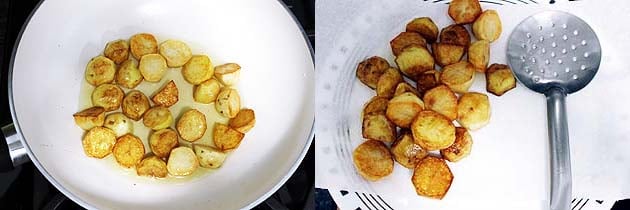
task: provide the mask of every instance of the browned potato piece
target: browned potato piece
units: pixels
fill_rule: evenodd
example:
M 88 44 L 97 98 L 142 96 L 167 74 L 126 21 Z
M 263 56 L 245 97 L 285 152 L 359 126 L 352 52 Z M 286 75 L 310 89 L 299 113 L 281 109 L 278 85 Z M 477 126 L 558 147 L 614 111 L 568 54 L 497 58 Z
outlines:
M 136 121 L 140 120 L 143 116 L 146 111 L 150 108 L 150 104 L 148 99 L 142 92 L 135 90 L 131 90 L 133 91 L 128 92 L 124 98 L 122 104 L 122 111 L 125 116 Z
M 407 76 L 413 79 L 417 79 L 418 76 L 424 72 L 433 69 L 435 62 L 432 55 L 426 48 L 414 46 L 410 46 L 405 48 L 404 48 L 402 52 L 397 56 L 395 60 L 398 66 L 403 73 Z
M 145 126 L 154 130 L 160 130 L 169 127 L 173 120 L 172 114 L 168 108 L 161 106 L 155 106 L 146 111 L 143 117 L 143 123 Z
M 421 111 L 414 120 L 411 125 L 411 129 L 415 143 L 419 145 L 423 148 L 430 151 L 444 149 L 452 145 L 455 140 L 455 128 L 450 119 L 434 111 L 428 110 L 426 111 Z
M 91 107 L 83 110 L 74 114 L 73 115 L 74 120 L 77 125 L 84 130 L 89 130 L 95 127 L 99 126 L 103 126 L 105 117 L 105 109 L 102 107 L 95 106 L 97 107 Z
M 191 49 L 183 42 L 176 40 L 166 40 L 160 44 L 159 49 L 159 54 L 163 56 L 166 60 L 168 67 L 174 68 L 175 67 L 181 67 L 191 59 L 192 55 Z
M 253 110 L 251 109 L 243 109 L 238 112 L 238 113 L 234 118 L 230 119 L 228 123 L 229 127 L 230 127 L 242 133 L 245 133 L 249 131 L 254 125 L 256 120 L 255 119 L 255 114 Z
M 442 74 L 441 72 L 440 79 L 441 83 L 445 84 L 455 92 L 462 94 L 462 93 L 466 93 L 472 84 L 474 79 L 475 73 L 474 67 L 466 61 L 460 61 L 460 62 L 446 66 L 442 70 Z
M 358 172 L 361 176 L 367 180 L 372 181 L 376 181 L 386 176 L 387 176 L 393 172 L 394 162 L 390 153 L 386 145 L 382 142 L 374 140 L 367 140 L 356 148 L 353 153 L 353 161 L 356 168 Z
M 424 37 L 429 43 L 433 43 L 437 40 L 439 31 L 438 28 L 431 18 L 427 17 L 422 17 L 420 18 L 416 18 L 410 22 L 406 25 L 406 31 L 414 32 L 418 33 Z
M 428 151 L 424 150 L 419 145 L 415 144 L 411 133 L 407 130 L 402 132 L 402 135 L 398 137 L 398 139 L 393 143 L 391 147 L 391 151 L 396 161 L 402 165 L 407 168 L 413 169 L 417 163 L 428 155 Z
M 424 47 L 425 48 L 427 47 L 427 43 L 425 39 L 418 33 L 412 32 L 401 32 L 400 34 L 390 41 L 390 45 L 392 49 L 393 55 L 398 56 L 405 47 L 412 46 Z
M 190 83 L 194 85 L 198 85 L 203 82 L 211 78 L 214 74 L 214 68 L 211 61 L 209 57 L 205 55 L 195 55 L 186 63 L 182 66 L 181 72 L 185 80 Z
M 215 109 L 223 116 L 229 118 L 233 118 L 237 115 L 240 110 L 241 105 L 240 102 L 240 96 L 236 90 L 228 87 L 222 88 L 218 95 L 216 99 L 215 105 Z
M 185 112 L 180 118 L 177 123 L 176 127 L 182 139 L 191 142 L 195 141 L 199 139 L 204 135 L 207 128 L 206 119 L 205 115 L 196 109 L 192 109 Z
M 479 72 L 484 73 L 488 64 L 490 56 L 490 44 L 488 41 L 484 40 L 478 40 L 480 41 L 473 42 L 468 49 L 468 62 L 471 63 L 475 70 L 475 71 Z
M 215 123 L 213 130 L 213 140 L 216 147 L 224 151 L 234 149 L 238 147 L 244 137 L 244 134 L 224 124 L 219 123 Z
M 488 124 L 490 118 L 491 112 L 489 100 L 487 95 L 480 93 L 473 92 L 469 92 L 464 94 L 460 96 L 458 103 L 458 117 L 457 119 L 458 123 L 469 130 L 476 130 Z
M 201 167 L 210 168 L 219 168 L 223 163 L 227 157 L 227 154 L 224 152 L 212 147 L 196 144 L 193 145 L 193 146 Z
M 86 81 L 91 85 L 98 86 L 102 84 L 111 83 L 114 79 L 116 71 L 115 63 L 107 57 L 102 56 L 98 56 L 91 59 L 88 63 L 86 67 L 85 74 Z
M 437 64 L 443 67 L 444 66 L 452 64 L 460 61 L 464 54 L 465 50 L 463 46 L 451 44 L 439 43 L 435 43 L 433 44 L 432 45 L 433 53 L 435 57 L 435 60 Z
M 502 25 L 498 13 L 494 10 L 485 10 L 475 21 L 472 27 L 473 33 L 477 39 L 482 40 L 486 40 L 490 42 L 497 40 L 500 36 L 502 32 Z
M 167 84 L 152 97 L 152 100 L 156 106 L 162 106 L 169 107 L 173 105 L 178 102 L 178 96 L 179 96 L 177 87 L 173 80 L 170 80 Z
M 129 89 L 133 89 L 143 81 L 143 77 L 139 69 L 138 68 L 138 64 L 135 60 L 131 59 L 128 60 L 122 63 L 116 74 L 116 83 L 121 86 Z
M 362 112 L 362 116 L 364 117 L 368 115 L 377 114 L 385 114 L 389 100 L 388 98 L 377 96 L 375 96 L 369 100 L 365 105 Z
M 493 64 L 486 70 L 486 90 L 491 93 L 497 96 L 501 96 L 508 91 L 516 87 L 516 81 L 509 66 L 502 64 Z
M 100 159 L 110 154 L 116 142 L 116 137 L 115 133 L 111 130 L 107 128 L 98 126 L 91 129 L 85 134 L 82 141 L 83 149 L 87 156 L 92 157 L 98 158 Z
M 129 55 L 129 45 L 127 41 L 125 40 L 118 40 L 107 43 L 107 44 L 104 51 L 104 56 L 112 60 L 115 64 L 120 64 L 128 59 Z
M 414 170 L 412 178 L 412 182 L 415 188 L 418 195 L 438 199 L 442 199 L 448 191 L 454 178 L 452 173 L 450 169 L 446 163 L 443 159 L 431 156 L 427 156 L 418 163 Z
M 193 96 L 193 97 L 195 101 L 200 103 L 207 104 L 214 102 L 218 96 L 220 92 L 221 88 L 221 84 L 215 79 L 213 78 L 202 82 L 194 87 Z
M 460 127 L 456 127 L 456 138 L 454 143 L 449 147 L 445 149 L 440 150 L 440 153 L 443 158 L 451 162 L 456 162 L 460 160 L 469 155 L 473 144 L 472 138 L 470 134 L 467 129 Z
M 129 43 L 130 41 L 130 49 L 132 56 L 138 60 L 144 55 L 149 54 L 153 54 L 158 53 L 158 47 L 156 38 L 152 35 L 147 33 L 139 33 L 141 34 L 136 34 L 131 37 Z
M 149 144 L 152 151 L 157 157 L 164 158 L 168 157 L 169 154 L 172 149 L 178 146 L 178 134 L 173 130 L 169 128 L 159 130 L 152 133 L 149 138 Z
M 137 174 L 140 176 L 148 176 L 162 178 L 166 177 L 168 173 L 166 162 L 163 161 L 163 160 L 156 156 L 151 156 L 144 158 L 136 167 Z
M 443 28 L 440 34 L 439 39 L 441 43 L 447 44 L 451 44 L 463 46 L 465 47 L 465 49 L 468 47 L 471 41 L 470 35 L 465 27 L 461 25 L 450 25 L 449 27 Z
M 113 153 L 116 160 L 119 164 L 127 168 L 135 167 L 142 159 L 145 153 L 144 145 L 141 140 L 137 137 L 131 134 L 126 134 L 117 139 L 116 143 L 113 149 Z
M 393 123 L 398 126 L 402 128 L 408 128 L 411 123 L 418 113 L 424 109 L 424 104 L 417 96 L 412 93 L 404 93 L 391 99 L 388 104 L 386 112 L 386 117 Z
M 149 82 L 159 82 L 163 77 L 166 74 L 167 68 L 166 60 L 162 56 L 158 54 L 145 54 L 140 60 L 138 69 L 139 68 L 140 72 L 145 80 Z
M 169 173 L 175 176 L 185 176 L 193 173 L 199 166 L 199 162 L 194 152 L 190 147 L 181 146 L 172 150 L 170 154 L 169 158 L 167 162 L 167 169 Z
M 482 12 L 479 0 L 453 0 L 450 4 L 448 9 L 448 13 L 450 17 L 454 20 L 456 24 L 465 24 L 472 23 Z
M 440 85 L 428 91 L 424 94 L 423 101 L 425 104 L 426 108 L 437 112 L 443 115 L 451 121 L 457 119 L 457 97 L 451 89 L 444 85 Z
M 114 111 L 120 107 L 124 96 L 124 92 L 117 86 L 112 84 L 102 84 L 95 88 L 91 96 L 92 103 L 94 106 L 98 106 L 102 107 L 107 111 Z
M 375 89 L 377 85 L 378 80 L 380 77 L 390 66 L 387 61 L 383 58 L 377 56 L 373 56 L 359 63 L 356 70 L 356 75 L 359 80 L 370 88 Z
M 422 96 L 426 93 L 425 92 L 431 89 L 440 85 L 439 76 L 440 78 L 440 72 L 435 70 L 433 70 L 425 72 L 418 77 L 416 81 L 418 91 L 421 97 Z
M 412 93 L 417 96 L 420 96 L 419 92 L 411 85 L 405 82 L 400 82 L 396 87 L 395 91 L 394 96 L 397 96 L 404 93 L 408 92 Z
M 239 64 L 233 63 L 227 63 L 215 67 L 214 70 L 214 75 L 216 79 L 224 85 L 227 86 L 233 86 L 237 84 L 239 80 L 241 68 Z
M 396 126 L 386 118 L 385 114 L 372 114 L 363 116 L 362 131 L 362 136 L 367 139 L 377 140 L 385 142 L 393 142 L 396 137 Z
M 398 69 L 392 68 L 388 68 L 381 76 L 378 81 L 377 83 L 376 92 L 378 96 L 382 96 L 385 97 L 390 98 L 394 96 L 395 89 L 398 83 L 403 82 L 403 78 Z

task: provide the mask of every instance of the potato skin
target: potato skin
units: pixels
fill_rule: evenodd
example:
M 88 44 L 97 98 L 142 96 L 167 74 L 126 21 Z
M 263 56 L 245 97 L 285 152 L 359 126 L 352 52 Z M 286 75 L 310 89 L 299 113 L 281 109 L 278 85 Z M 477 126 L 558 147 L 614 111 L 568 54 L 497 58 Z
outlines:
M 181 146 L 172 150 L 167 163 L 167 169 L 169 173 L 175 176 L 185 176 L 193 173 L 199 166 L 199 162 L 195 154 L 192 149 L 188 147 Z
M 247 132 L 252 128 L 254 127 L 256 121 L 255 118 L 255 114 L 253 110 L 251 109 L 243 109 L 239 111 L 239 112 L 234 118 L 230 119 L 228 123 L 229 127 L 230 127 L 242 133 L 246 133 Z
M 181 67 L 191 59 L 192 55 L 191 49 L 184 42 L 176 40 L 166 40 L 160 44 L 159 49 L 159 54 L 163 56 L 166 60 L 168 67 L 174 68 L 175 67 Z
M 489 99 L 487 95 L 480 93 L 473 92 L 469 92 L 464 94 L 460 96 L 458 103 L 458 117 L 457 119 L 458 123 L 469 130 L 476 130 L 488 124 L 491 114 Z
M 411 129 L 413 136 L 414 142 L 423 148 L 430 151 L 444 149 L 452 145 L 455 140 L 455 128 L 450 120 L 444 116 L 434 111 L 428 110 L 419 112 L 417 116 L 411 124 Z
M 456 138 L 454 143 L 449 147 L 445 149 L 440 150 L 440 153 L 443 158 L 451 162 L 456 162 L 460 160 L 469 155 L 473 144 L 472 138 L 470 134 L 467 129 L 460 127 L 456 127 Z
M 149 143 L 151 150 L 157 157 L 161 158 L 165 158 L 169 156 L 171 150 L 179 145 L 178 138 L 178 134 L 173 130 L 169 128 L 155 131 L 150 135 L 149 139 Z
M 398 69 L 393 68 L 389 68 L 382 74 L 377 83 L 377 87 L 376 89 L 377 95 L 389 98 L 393 97 L 394 95 L 397 84 L 404 81 L 402 76 Z
M 120 64 L 128 59 L 129 55 L 129 43 L 125 40 L 116 40 L 108 43 L 107 44 L 104 51 L 104 56 L 112 60 L 115 64 Z
M 424 103 L 417 96 L 412 93 L 404 93 L 391 99 L 388 104 L 386 112 L 386 117 L 393 123 L 398 126 L 402 128 L 408 128 L 411 123 L 414 119 L 418 113 L 424 109 Z
M 88 157 L 92 157 L 100 159 L 105 157 L 111 153 L 115 143 L 116 143 L 116 137 L 115 133 L 111 130 L 107 128 L 98 126 L 91 129 L 84 135 L 82 142 L 83 147 L 84 151 Z
M 121 105 L 124 96 L 124 92 L 117 86 L 112 84 L 102 84 L 95 88 L 91 96 L 92 104 L 95 106 L 99 106 L 104 108 L 106 112 L 117 110 Z
M 98 56 L 91 59 L 88 63 L 86 67 L 85 74 L 86 81 L 90 84 L 94 86 L 98 86 L 102 84 L 111 83 L 114 79 L 116 71 L 115 63 L 107 57 L 103 56 Z
M 202 82 L 194 87 L 193 96 L 193 97 L 195 101 L 200 103 L 207 104 L 214 102 L 218 96 L 221 90 L 221 84 L 215 79 L 213 78 Z
M 152 35 L 147 33 L 138 33 L 140 34 L 136 34 L 131 37 L 129 43 L 130 47 L 130 51 L 133 57 L 138 60 L 144 55 L 149 54 L 154 54 L 158 52 L 158 47 L 156 38 Z
M 367 139 L 377 140 L 385 142 L 393 142 L 396 137 L 396 129 L 395 124 L 388 120 L 385 114 L 372 114 L 363 116 L 362 131 L 362 136 Z
M 489 60 L 490 56 L 490 42 L 486 40 L 478 40 L 480 41 L 473 42 L 470 46 L 468 50 L 468 62 L 474 67 L 475 71 L 483 73 L 487 71 L 486 70 Z
M 376 88 L 378 80 L 383 73 L 390 67 L 389 63 L 383 58 L 377 56 L 373 56 L 359 63 L 356 70 L 356 75 L 359 80 L 364 84 L 372 89 Z
M 402 51 L 405 47 L 411 46 L 415 46 L 427 48 L 427 42 L 419 33 L 411 32 L 402 32 L 389 42 L 392 50 L 392 53 L 396 56 L 398 56 Z
M 219 150 L 212 147 L 195 144 L 193 147 L 199 161 L 201 167 L 210 168 L 218 168 L 222 165 L 225 160 L 227 156 L 227 154 Z
M 470 44 L 471 40 L 470 36 L 467 30 L 464 26 L 460 25 L 451 25 L 444 28 L 443 28 L 439 36 L 440 42 L 440 43 L 451 44 L 457 45 L 465 47 L 466 50 Z
M 240 96 L 236 90 L 231 88 L 223 88 L 217 97 L 215 104 L 215 109 L 223 116 L 229 118 L 233 118 L 237 115 L 240 110 L 241 105 L 240 104 Z
M 385 114 L 386 112 L 387 106 L 389 102 L 389 99 L 384 97 L 379 96 L 375 96 L 369 100 L 364 106 L 362 113 L 363 118 L 364 117 L 368 115 L 377 114 Z
M 456 24 L 465 24 L 472 23 L 480 15 L 482 10 L 480 5 L 479 0 L 453 0 L 450 4 L 448 9 L 448 13 L 450 17 L 454 20 Z
M 450 169 L 446 163 L 443 159 L 431 156 L 427 156 L 418 163 L 414 170 L 412 177 L 412 182 L 415 188 L 418 195 L 438 199 L 442 199 L 448 191 L 452 183 L 454 177 Z
M 419 96 L 424 96 L 425 92 L 436 87 L 441 84 L 440 83 L 439 76 L 440 76 L 440 72 L 435 70 L 431 70 L 423 73 L 424 74 L 419 75 L 416 81 L 417 87 L 418 93 L 419 91 Z
M 211 78 L 214 74 L 214 68 L 211 61 L 209 57 L 205 55 L 195 55 L 190 58 L 188 62 L 184 64 L 181 70 L 182 75 L 187 82 L 194 85 L 198 85 L 203 82 Z
M 475 72 L 474 68 L 471 64 L 466 61 L 460 61 L 460 62 L 446 66 L 442 70 L 442 74 L 441 72 L 440 79 L 441 83 L 445 84 L 455 92 L 461 94 L 466 93 L 472 84 L 474 80 Z
M 141 57 L 139 65 L 139 69 L 144 79 L 149 82 L 159 82 L 166 73 L 167 67 L 166 61 L 161 55 L 157 54 L 146 54 Z
M 176 85 L 173 80 L 171 80 L 160 90 L 152 97 L 152 100 L 156 106 L 160 106 L 169 107 L 173 105 L 178 102 L 179 96 L 178 89 Z
M 490 42 L 497 40 L 500 36 L 502 32 L 502 25 L 498 13 L 494 10 L 486 10 L 477 18 L 473 24 L 472 29 L 473 29 L 473 33 L 477 39 L 482 40 L 486 40 Z
M 199 139 L 204 135 L 207 128 L 206 119 L 205 115 L 196 109 L 192 109 L 185 112 L 180 118 L 177 123 L 176 127 L 182 139 L 191 142 L 193 142 Z
M 78 126 L 84 130 L 89 130 L 95 127 L 99 126 L 103 126 L 105 118 L 105 110 L 103 107 L 95 106 L 96 107 L 91 107 L 83 110 L 72 115 L 75 121 L 75 122 Z
M 238 147 L 244 137 L 244 134 L 235 130 L 224 124 L 219 123 L 215 123 L 213 130 L 213 141 L 216 147 L 224 151 L 234 149 Z
M 420 17 L 420 18 L 416 18 L 414 19 L 406 25 L 406 31 L 419 33 L 423 37 L 425 38 L 427 42 L 432 43 L 433 43 L 437 40 L 439 31 L 437 26 L 430 17 Z
M 135 167 L 142 159 L 145 153 L 144 145 L 141 140 L 137 137 L 131 134 L 126 134 L 117 139 L 116 143 L 113 149 L 113 153 L 116 160 L 119 164 L 127 168 Z
M 382 142 L 374 140 L 367 140 L 356 148 L 353 152 L 353 160 L 355 167 L 360 175 L 367 180 L 372 181 L 376 181 L 386 176 L 387 176 L 393 172 L 394 162 L 390 153 L 386 145 Z
M 426 48 L 413 46 L 409 46 L 404 48 L 402 52 L 397 56 L 395 60 L 402 73 L 410 78 L 415 80 L 421 74 L 426 71 L 434 69 L 435 62 L 433 57 L 429 51 Z
M 163 161 L 163 160 L 156 156 L 150 156 L 143 159 L 142 160 L 136 167 L 137 174 L 140 176 L 148 176 L 162 178 L 166 177 L 168 173 L 166 162 Z
M 131 59 L 130 60 L 124 61 L 120 66 L 116 74 L 116 83 L 121 86 L 130 89 L 132 89 L 136 87 L 143 81 L 143 77 L 139 69 L 138 68 L 138 64 L 135 60 Z
M 145 126 L 150 128 L 154 130 L 160 130 L 169 127 L 173 120 L 173 118 L 169 109 L 165 107 L 161 106 L 157 106 L 151 108 L 145 112 L 143 119 L 143 123 Z
M 457 106 L 458 104 L 457 97 L 451 89 L 444 85 L 440 85 L 428 91 L 424 94 L 423 101 L 425 103 L 426 109 L 429 109 L 441 114 L 448 118 L 451 121 L 457 119 Z
M 486 90 L 491 93 L 497 96 L 501 96 L 510 90 L 516 88 L 516 81 L 509 66 L 502 64 L 493 64 L 486 70 Z
M 463 56 L 465 51 L 465 49 L 463 46 L 451 44 L 441 43 L 434 43 L 433 45 L 432 43 L 433 55 L 434 53 L 436 63 L 441 66 L 444 67 L 444 66 L 459 62 Z
M 150 104 L 148 99 L 142 92 L 135 90 L 131 90 L 133 91 L 128 92 L 126 96 L 123 98 L 122 107 L 122 111 L 124 115 L 136 121 L 140 120 L 143 116 L 146 111 L 150 108 Z
M 415 168 L 417 163 L 428 155 L 428 151 L 424 150 L 419 145 L 415 144 L 411 132 L 408 130 L 404 130 L 397 140 L 392 144 L 391 148 L 391 152 L 395 160 L 403 166 L 411 169 Z

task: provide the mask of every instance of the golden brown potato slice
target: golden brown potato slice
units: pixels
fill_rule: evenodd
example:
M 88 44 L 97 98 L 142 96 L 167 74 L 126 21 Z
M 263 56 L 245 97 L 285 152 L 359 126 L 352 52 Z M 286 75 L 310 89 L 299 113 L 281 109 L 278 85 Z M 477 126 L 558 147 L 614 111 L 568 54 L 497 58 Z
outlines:
M 362 131 L 362 136 L 367 139 L 377 140 L 385 142 L 393 142 L 396 137 L 396 126 L 391 122 L 387 119 L 386 114 L 372 114 L 363 116 Z
M 426 111 L 421 111 L 414 120 L 411 125 L 411 129 L 415 143 L 419 145 L 423 148 L 430 151 L 433 150 L 438 150 L 446 148 L 453 144 L 455 140 L 455 128 L 450 119 L 434 111 L 428 110 Z
M 443 159 L 431 156 L 427 156 L 418 163 L 414 170 L 412 178 L 412 182 L 415 188 L 418 195 L 438 199 L 442 199 L 448 191 L 454 178 L 452 173 L 450 169 L 446 163 Z
M 102 84 L 95 88 L 91 95 L 92 105 L 97 106 L 103 107 L 107 111 L 113 111 L 118 109 L 121 105 L 124 96 L 124 92 L 117 86 L 112 84 Z
M 144 145 L 141 140 L 137 137 L 131 134 L 127 134 L 117 139 L 116 143 L 113 149 L 113 153 L 116 160 L 119 164 L 127 168 L 135 167 L 142 159 L 145 153 Z
M 98 126 L 91 129 L 84 135 L 82 142 L 83 148 L 87 156 L 92 157 L 98 158 L 100 159 L 110 154 L 116 142 L 116 137 L 115 133 L 111 130 L 107 128 Z
M 432 55 L 426 48 L 414 46 L 410 46 L 405 48 L 404 48 L 402 52 L 397 56 L 395 60 L 398 66 L 403 73 L 407 76 L 413 79 L 417 79 L 418 76 L 424 72 L 433 69 L 435 62 Z
M 153 54 L 158 53 L 158 47 L 156 38 L 152 35 L 147 33 L 139 33 L 141 34 L 136 34 L 131 37 L 129 42 L 131 54 L 138 60 L 144 55 L 149 54 Z
M 467 129 L 460 127 L 456 127 L 456 138 L 454 143 L 449 147 L 445 149 L 440 150 L 440 153 L 443 158 L 451 162 L 456 162 L 460 160 L 469 155 L 473 144 L 472 138 L 470 134 Z
M 398 126 L 402 128 L 408 128 L 411 123 L 418 113 L 424 109 L 424 103 L 417 96 L 412 93 L 404 93 L 391 99 L 388 104 L 386 112 L 386 117 L 393 123 Z
M 458 105 L 457 97 L 451 89 L 444 85 L 440 85 L 428 91 L 424 94 L 423 101 L 425 104 L 426 108 L 437 112 L 443 115 L 451 121 L 457 119 L 457 103 Z
M 391 151 L 396 161 L 402 165 L 407 168 L 413 169 L 420 160 L 424 158 L 428 155 L 428 151 L 424 150 L 419 145 L 415 144 L 411 133 L 407 130 L 402 132 L 402 135 L 398 137 L 398 139 L 393 143 L 391 147 Z
M 194 87 L 193 96 L 194 100 L 197 102 L 207 104 L 211 103 L 215 101 L 219 94 L 221 89 L 221 84 L 215 79 L 213 78 L 202 82 Z
M 472 23 L 482 12 L 479 0 L 453 0 L 450 4 L 448 9 L 448 13 L 450 17 L 454 20 L 456 24 L 465 24 Z
M 91 107 L 83 110 L 74 114 L 73 115 L 74 120 L 77 125 L 84 130 L 89 130 L 95 127 L 99 126 L 103 126 L 105 118 L 105 109 L 102 107 L 94 106 L 96 107 Z
M 185 176 L 193 173 L 199 166 L 199 162 L 195 154 L 192 149 L 188 147 L 181 146 L 172 150 L 169 157 L 167 164 L 167 169 L 170 174 L 176 176 Z
M 217 79 L 220 82 L 226 86 L 232 86 L 237 84 L 239 80 L 241 67 L 237 64 L 235 63 L 228 63 L 226 64 L 220 65 L 214 68 L 214 75 Z
M 408 92 L 412 93 L 417 96 L 420 96 L 419 92 L 413 86 L 406 82 L 402 82 L 397 85 L 395 90 L 394 92 L 394 96 L 397 96 L 404 93 Z
M 432 43 L 436 41 L 437 40 L 439 31 L 438 28 L 431 18 L 427 17 L 419 17 L 421 18 L 416 18 L 410 22 L 406 25 L 406 31 L 419 33 L 423 37 L 430 43 Z
M 116 67 L 114 62 L 108 58 L 104 56 L 98 56 L 91 59 L 88 63 L 86 67 L 85 74 L 86 81 L 91 85 L 98 86 L 102 84 L 111 83 L 114 79 L 116 71 Z
M 178 146 L 178 134 L 173 130 L 169 128 L 159 130 L 152 133 L 149 138 L 149 145 L 152 151 L 157 157 L 164 158 L 168 157 L 171 150 Z
M 410 46 L 415 46 L 427 48 L 427 42 L 419 33 L 411 32 L 401 32 L 400 34 L 390 41 L 390 45 L 392 49 L 393 55 L 397 56 L 401 53 L 404 48 Z
M 440 72 L 435 70 L 431 70 L 423 73 L 424 74 L 419 75 L 416 81 L 418 91 L 420 96 L 424 96 L 425 92 L 438 86 L 440 83 L 439 76 L 440 78 Z
M 362 112 L 362 116 L 364 117 L 368 115 L 377 114 L 383 114 L 383 116 L 386 112 L 388 102 L 389 104 L 389 99 L 384 97 L 376 96 L 375 96 L 369 100 L 365 105 Z
M 143 116 L 146 111 L 150 108 L 150 104 L 148 99 L 142 92 L 135 90 L 131 90 L 133 91 L 128 92 L 124 98 L 122 104 L 122 111 L 124 115 L 136 121 L 140 120 Z
M 205 115 L 196 109 L 192 109 L 185 112 L 180 118 L 177 123 L 176 127 L 182 139 L 191 142 L 193 142 L 199 139 L 204 135 L 207 128 L 206 119 Z
M 502 64 L 493 64 L 486 70 L 486 90 L 491 93 L 497 96 L 501 96 L 508 91 L 516 87 L 516 81 L 509 66 Z
M 185 80 L 193 85 L 197 85 L 211 78 L 214 74 L 214 68 L 211 62 L 209 57 L 205 55 L 195 55 L 182 67 L 181 72 Z
M 227 157 L 227 154 L 222 151 L 219 150 L 209 146 L 207 146 L 195 144 L 193 147 L 199 161 L 201 167 L 210 168 L 219 168 L 223 163 Z
M 173 80 L 170 80 L 167 84 L 152 97 L 152 100 L 156 106 L 162 106 L 169 107 L 173 105 L 178 102 L 179 96 L 178 89 L 176 85 Z
M 389 68 L 382 74 L 377 83 L 376 92 L 378 96 L 381 96 L 389 98 L 393 97 L 394 95 L 397 84 L 404 81 L 403 78 L 398 69 L 393 68 Z
M 353 153 L 353 158 L 354 164 L 358 172 L 361 176 L 367 180 L 372 181 L 376 181 L 386 176 L 387 176 L 393 172 L 394 162 L 390 153 L 386 145 L 382 142 L 374 140 L 367 140 L 356 148 Z
M 105 119 L 104 124 L 105 127 L 110 129 L 115 132 L 116 136 L 119 137 L 129 133 L 133 133 L 133 125 L 130 119 L 128 118 L 123 114 L 119 112 L 115 112 L 117 113 L 112 113 L 107 115 Z
M 224 151 L 234 149 L 238 147 L 244 137 L 244 134 L 224 124 L 219 123 L 215 123 L 213 130 L 213 139 L 215 146 Z
M 484 40 L 478 40 L 480 41 L 473 42 L 470 46 L 468 50 L 468 62 L 472 64 L 472 65 L 475 69 L 475 71 L 479 72 L 484 73 L 488 64 L 490 56 L 490 44 L 488 41 Z
M 237 115 L 240 110 L 240 97 L 238 93 L 235 89 L 229 88 L 223 88 L 217 97 L 215 105 L 215 109 L 223 116 L 229 118 L 233 118 Z
M 168 173 L 166 162 L 163 161 L 163 160 L 156 156 L 151 156 L 144 158 L 136 167 L 137 174 L 140 176 L 146 176 L 162 178 L 166 177 Z
M 432 46 L 433 53 L 435 57 L 435 60 L 437 64 L 443 67 L 460 61 L 464 54 L 465 50 L 463 46 L 451 44 L 441 43 L 433 43 Z
M 466 61 L 460 61 L 460 62 L 446 66 L 442 70 L 442 74 L 441 72 L 440 79 L 441 83 L 445 84 L 455 92 L 462 94 L 462 93 L 466 93 L 472 84 L 474 79 L 475 73 L 474 67 Z
M 166 61 L 161 55 L 157 54 L 145 54 L 140 60 L 139 65 L 139 69 L 144 79 L 149 82 L 159 82 L 166 73 L 167 67 Z
M 439 36 L 439 42 L 442 43 L 447 44 L 451 44 L 463 46 L 465 47 L 465 49 L 468 47 L 471 41 L 470 35 L 465 27 L 461 25 L 450 25 L 449 27 L 443 28 Z
M 125 40 L 118 40 L 107 43 L 107 44 L 104 51 L 104 56 L 112 60 L 115 64 L 120 64 L 128 59 L 129 55 L 129 45 L 127 41 Z
M 460 96 L 458 103 L 458 117 L 457 119 L 458 123 L 469 130 L 476 130 L 484 126 L 489 123 L 491 112 L 489 100 L 487 95 L 480 93 L 473 92 L 469 92 L 464 94 Z
M 183 42 L 176 40 L 168 40 L 161 43 L 159 47 L 159 54 L 163 56 L 166 60 L 168 67 L 174 68 L 175 67 L 181 67 L 191 59 L 192 55 L 191 49 Z
M 229 120 L 228 125 L 232 128 L 242 133 L 246 133 L 247 132 L 252 128 L 253 128 L 256 120 L 255 119 L 255 114 L 253 110 L 251 109 L 247 109 L 247 108 L 239 111 L 237 115 L 233 118 Z
M 359 80 L 370 88 L 375 89 L 377 85 L 378 80 L 380 77 L 390 66 L 387 61 L 383 58 L 377 56 L 373 56 L 359 63 L 356 70 L 356 75 Z
M 472 27 L 473 33 L 477 39 L 482 40 L 486 40 L 490 42 L 497 40 L 500 36 L 502 32 L 502 25 L 498 13 L 494 10 L 485 10 L 475 21 Z
M 169 127 L 173 120 L 173 118 L 169 109 L 165 107 L 161 106 L 155 106 L 146 111 L 143 118 L 143 123 L 145 126 L 154 130 L 160 130 Z
M 133 89 L 134 88 L 142 82 L 143 78 L 142 74 L 138 68 L 138 64 L 135 60 L 131 59 L 129 59 L 121 64 L 116 74 L 116 83 L 121 86 L 129 89 Z

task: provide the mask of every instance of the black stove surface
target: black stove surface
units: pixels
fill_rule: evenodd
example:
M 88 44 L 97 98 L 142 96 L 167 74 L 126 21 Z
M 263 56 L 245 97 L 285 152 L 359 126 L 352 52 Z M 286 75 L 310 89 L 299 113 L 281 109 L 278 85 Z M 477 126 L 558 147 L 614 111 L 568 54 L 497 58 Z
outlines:
M 84 209 L 65 196 L 46 180 L 44 176 L 30 162 L 5 173 L 0 173 L 0 209 Z M 33 9 L 38 4 L 39 0 L 1 0 L 0 5 L 0 59 L 1 64 L 0 73 L 0 125 L 5 125 L 11 122 L 11 116 L 8 105 L 7 86 L 8 68 L 14 43 L 22 26 Z M 311 145 L 306 157 L 292 176 L 278 191 L 254 209 L 260 210 L 277 209 L 281 210 L 288 209 L 314 209 L 314 145 Z M 314 47 L 314 0 L 282 0 L 288 7 L 299 21 L 309 38 L 310 42 Z

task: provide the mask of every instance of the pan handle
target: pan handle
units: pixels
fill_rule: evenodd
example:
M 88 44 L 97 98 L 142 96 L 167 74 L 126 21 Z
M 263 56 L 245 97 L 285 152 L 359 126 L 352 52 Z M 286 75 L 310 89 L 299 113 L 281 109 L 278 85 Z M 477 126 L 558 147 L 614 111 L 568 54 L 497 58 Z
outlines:
M 6 145 L 0 142 L 0 170 L 2 172 L 11 170 L 15 167 L 29 161 L 26 149 L 20 140 L 21 137 L 18 134 L 13 124 L 11 124 L 4 126 L 1 128 Z

